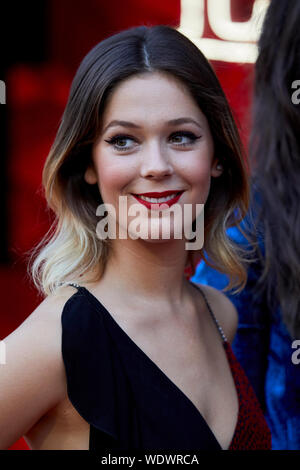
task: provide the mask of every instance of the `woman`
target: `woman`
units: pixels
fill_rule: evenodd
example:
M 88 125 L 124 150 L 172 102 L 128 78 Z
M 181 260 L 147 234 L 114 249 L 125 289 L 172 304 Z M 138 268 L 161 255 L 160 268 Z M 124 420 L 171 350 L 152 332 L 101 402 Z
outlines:
M 248 186 L 238 134 L 223 92 L 213 71 L 200 51 L 184 36 L 167 26 L 145 27 L 141 26 L 115 35 L 101 42 L 84 58 L 73 81 L 69 98 L 56 139 L 45 164 L 43 179 L 47 201 L 57 217 L 55 231 L 44 240 L 32 266 L 33 279 L 46 298 L 20 327 L 6 341 L 9 366 L 3 371 L 0 410 L 2 416 L 0 441 L 3 448 L 24 434 L 32 449 L 187 449 L 270 448 L 270 434 L 253 391 L 233 355 L 230 346 L 236 328 L 237 316 L 233 305 L 218 290 L 196 287 L 185 278 L 184 271 L 198 254 L 186 249 L 186 237 L 175 237 L 176 230 L 183 231 L 182 221 L 174 215 L 170 223 L 170 236 L 163 239 L 162 218 L 174 206 L 184 211 L 186 206 L 193 206 L 193 227 L 196 222 L 196 204 L 205 204 L 205 249 L 231 275 L 233 287 L 245 284 L 245 270 L 241 259 L 225 236 L 226 223 L 235 223 L 246 213 L 248 201 Z M 103 205 L 117 209 L 111 218 L 126 236 L 114 236 L 113 229 L 107 238 L 97 236 L 98 207 Z M 126 222 L 132 222 L 132 208 L 137 205 L 146 209 L 139 220 L 144 235 L 136 236 L 124 223 L 120 214 L 121 196 L 128 204 Z M 148 237 L 148 220 L 157 228 L 158 237 Z M 157 208 L 164 208 L 160 218 Z M 10 417 L 15 414 L 18 418 L 17 423 Z
M 299 136 L 300 118 L 298 97 L 300 93 L 295 89 L 294 82 L 300 75 L 300 51 L 300 5 L 298 1 L 272 0 L 266 16 L 259 44 L 259 54 L 256 66 L 253 125 L 251 140 L 251 159 L 253 167 L 252 185 L 253 201 L 249 212 L 241 227 L 254 235 L 256 249 L 254 262 L 249 266 L 247 286 L 237 295 L 227 293 L 239 312 L 239 328 L 233 347 L 237 357 L 244 368 L 260 400 L 272 433 L 272 448 L 278 450 L 284 449 L 295 450 L 300 449 L 300 365 L 293 359 L 295 340 L 300 339 L 300 294 L 299 209 L 300 153 Z M 193 279 L 221 289 L 227 285 L 227 276 L 216 271 L 201 262 Z M 232 228 L 227 234 L 242 247 L 249 248 L 249 244 L 238 228 Z

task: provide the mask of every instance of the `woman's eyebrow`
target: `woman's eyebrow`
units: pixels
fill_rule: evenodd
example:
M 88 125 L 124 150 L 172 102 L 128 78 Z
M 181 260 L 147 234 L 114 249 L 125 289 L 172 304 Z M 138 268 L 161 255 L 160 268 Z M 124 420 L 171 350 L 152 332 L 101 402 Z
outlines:
M 134 128 L 140 128 L 142 127 L 132 122 L 121 120 L 113 120 L 104 128 L 103 133 L 105 133 L 109 128 L 117 126 L 127 127 Z M 191 118 L 187 117 L 180 117 L 182 118 L 178 118 L 170 120 L 165 123 L 168 125 L 178 125 L 188 123 L 192 123 L 196 125 L 202 130 L 202 126 L 195 120 Z

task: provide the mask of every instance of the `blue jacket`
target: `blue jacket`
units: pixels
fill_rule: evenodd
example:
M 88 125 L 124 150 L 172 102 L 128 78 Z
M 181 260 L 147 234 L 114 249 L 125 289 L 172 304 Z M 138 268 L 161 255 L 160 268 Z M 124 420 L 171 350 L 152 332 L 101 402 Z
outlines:
M 248 279 L 244 290 L 237 295 L 233 295 L 230 291 L 226 293 L 237 309 L 239 316 L 238 330 L 232 346 L 237 358 L 243 367 L 259 399 L 272 433 L 272 449 L 283 450 L 291 449 L 300 450 L 300 364 L 293 364 L 291 356 L 296 351 L 292 347 L 292 339 L 283 323 L 279 306 L 272 312 L 267 303 L 264 292 L 258 295 L 253 291 L 260 272 L 260 264 L 256 261 L 248 268 Z M 190 279 L 194 282 L 210 285 L 220 290 L 228 284 L 228 277 L 209 267 L 202 260 L 197 267 L 195 275 Z M 249 243 L 237 227 L 228 229 L 228 236 L 248 250 Z M 259 243 L 263 250 L 263 243 L 261 238 Z

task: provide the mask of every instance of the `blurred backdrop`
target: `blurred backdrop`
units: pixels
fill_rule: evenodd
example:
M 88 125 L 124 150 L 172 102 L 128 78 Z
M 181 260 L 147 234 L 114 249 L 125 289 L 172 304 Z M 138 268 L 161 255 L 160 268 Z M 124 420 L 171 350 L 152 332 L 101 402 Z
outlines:
M 6 85 L 6 96 L 0 107 L 1 128 L 0 133 L 0 192 L 1 210 L 0 279 L 1 291 L 0 340 L 16 329 L 41 301 L 26 274 L 26 254 L 40 239 L 50 226 L 53 214 L 46 208 L 41 185 L 41 174 L 46 157 L 56 133 L 67 98 L 72 78 L 82 58 L 94 45 L 109 35 L 132 26 L 166 24 L 179 29 L 198 45 L 211 62 L 230 102 L 244 143 L 246 147 L 251 126 L 251 102 L 253 78 L 253 65 L 256 55 L 256 42 L 266 6 L 269 2 L 265 0 L 98 0 L 43 0 L 35 2 L 7 2 L 1 5 L 1 21 L 8 26 L 1 33 L 1 51 L 0 78 Z M 11 449 L 28 449 L 22 438 Z

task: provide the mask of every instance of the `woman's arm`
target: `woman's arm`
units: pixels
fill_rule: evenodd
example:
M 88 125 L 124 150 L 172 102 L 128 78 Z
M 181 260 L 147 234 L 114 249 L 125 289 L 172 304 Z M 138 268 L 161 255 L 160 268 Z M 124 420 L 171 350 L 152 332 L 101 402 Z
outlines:
M 0 365 L 0 449 L 6 449 L 22 436 L 49 410 L 61 401 L 66 396 L 66 387 L 65 372 L 61 352 L 61 314 L 65 303 L 74 292 L 73 287 L 64 287 L 59 294 L 53 295 L 46 298 L 16 330 L 3 340 L 5 345 L 6 355 L 6 363 Z

